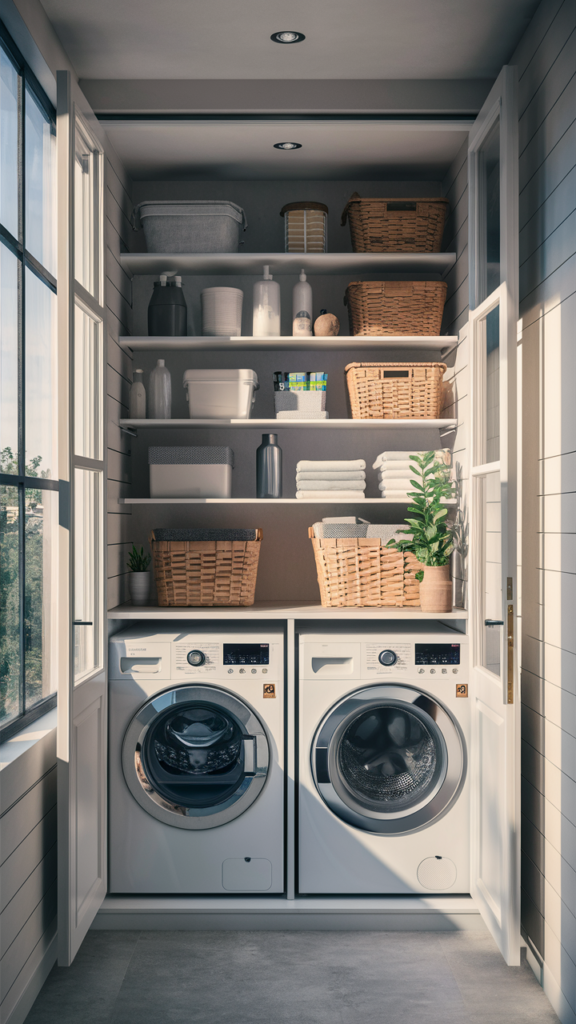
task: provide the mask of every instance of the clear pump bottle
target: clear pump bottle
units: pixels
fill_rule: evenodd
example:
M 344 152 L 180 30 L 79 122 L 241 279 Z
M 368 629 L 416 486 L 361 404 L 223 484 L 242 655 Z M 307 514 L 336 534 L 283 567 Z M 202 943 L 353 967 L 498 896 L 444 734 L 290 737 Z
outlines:
M 164 359 L 159 359 L 156 366 L 150 375 L 149 397 L 150 413 L 149 418 L 158 419 L 171 419 L 171 376 L 169 371 L 165 365 Z
M 280 287 L 269 272 L 269 266 L 265 265 L 263 278 L 255 283 L 253 291 L 253 337 L 280 336 Z

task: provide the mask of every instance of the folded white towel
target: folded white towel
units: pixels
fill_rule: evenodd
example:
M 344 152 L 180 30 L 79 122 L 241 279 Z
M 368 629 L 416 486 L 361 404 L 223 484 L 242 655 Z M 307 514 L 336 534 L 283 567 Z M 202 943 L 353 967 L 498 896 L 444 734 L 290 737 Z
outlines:
M 343 481 L 317 480 L 303 480 L 299 477 L 296 478 L 297 489 L 304 491 L 313 490 L 311 491 L 321 490 L 330 491 L 337 490 L 364 491 L 366 487 L 366 480 L 349 480 Z
M 395 472 L 412 471 L 417 468 L 414 463 L 407 461 L 401 461 L 399 460 L 394 462 L 384 461 L 378 465 L 374 464 L 373 468 L 377 469 L 379 471 L 393 471 Z
M 324 490 L 308 491 L 297 490 L 296 495 L 296 499 L 313 500 L 329 500 L 334 499 L 349 500 L 354 502 L 365 499 L 365 495 L 363 491 L 345 490 L 336 491 L 338 490 L 328 491 Z
M 326 471 L 324 472 L 316 470 L 317 471 L 297 471 L 296 480 L 316 480 L 325 481 L 332 480 L 339 481 L 362 480 L 366 480 L 366 472 L 361 470 L 351 471 Z
M 416 456 L 425 454 L 425 451 L 386 451 L 379 454 L 373 464 L 373 469 L 377 469 L 383 462 L 391 462 L 406 461 L 410 463 L 410 456 Z M 441 449 L 435 451 L 436 457 L 438 461 L 442 462 L 446 465 L 451 465 L 451 453 L 450 449 Z
M 385 481 L 394 479 L 408 481 L 413 478 L 418 479 L 418 474 L 411 470 L 397 471 L 391 470 L 378 470 L 378 479 Z
M 366 470 L 366 463 L 363 458 L 358 460 L 331 460 L 317 461 L 303 460 L 297 463 L 297 472 L 306 471 L 334 472 Z
M 413 497 L 404 490 L 387 489 L 381 492 L 381 497 L 389 499 L 396 499 L 400 501 L 404 501 L 411 502 Z

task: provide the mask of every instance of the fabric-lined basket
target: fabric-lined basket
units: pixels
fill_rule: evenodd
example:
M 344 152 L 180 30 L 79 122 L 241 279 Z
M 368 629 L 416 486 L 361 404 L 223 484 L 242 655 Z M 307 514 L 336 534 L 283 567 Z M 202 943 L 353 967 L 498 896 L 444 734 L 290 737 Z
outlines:
M 314 537 L 314 529 L 309 527 L 309 535 L 313 545 L 322 607 L 416 607 L 420 605 L 419 584 L 414 575 L 421 567 L 413 555 L 386 547 L 379 538 L 348 538 L 322 539 Z
M 152 553 L 158 603 L 162 607 L 213 606 L 252 606 L 254 599 L 262 536 L 262 530 L 153 530 L 149 537 Z
M 436 336 L 440 334 L 448 283 L 435 281 L 377 281 L 373 282 L 351 282 L 346 289 L 344 304 L 348 306 L 350 334 L 354 336 L 387 336 L 391 335 Z
M 444 363 L 422 362 L 418 363 L 351 363 L 346 366 L 345 371 L 353 419 L 437 419 L 440 415 L 443 403 L 443 376 L 447 367 Z
M 445 198 L 411 199 L 378 199 L 362 198 L 355 192 L 344 209 L 341 222 L 343 227 L 349 219 L 353 251 L 358 253 L 379 252 L 440 252 L 448 204 Z

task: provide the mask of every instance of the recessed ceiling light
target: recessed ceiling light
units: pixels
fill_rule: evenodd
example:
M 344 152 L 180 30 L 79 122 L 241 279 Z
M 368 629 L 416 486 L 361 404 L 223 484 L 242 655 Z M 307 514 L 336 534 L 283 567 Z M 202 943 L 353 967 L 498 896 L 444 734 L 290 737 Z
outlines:
M 270 36 L 271 40 L 277 43 L 284 44 L 289 44 L 301 42 L 305 39 L 305 35 L 299 32 L 291 31 L 285 31 L 276 32 Z
M 302 148 L 301 144 L 294 142 L 283 142 L 274 144 L 274 148 L 285 150 L 292 150 Z

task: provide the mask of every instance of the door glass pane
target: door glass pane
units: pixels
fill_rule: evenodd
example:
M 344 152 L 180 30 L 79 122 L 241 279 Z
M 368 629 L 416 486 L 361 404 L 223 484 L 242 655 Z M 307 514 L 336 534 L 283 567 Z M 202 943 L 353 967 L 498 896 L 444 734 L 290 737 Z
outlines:
M 42 109 L 31 91 L 26 87 L 25 152 L 26 171 L 25 184 L 25 248 L 55 277 L 56 271 L 55 232 L 54 219 L 56 198 L 55 189 L 55 166 L 56 142 L 55 127 Z
M 75 468 L 74 473 L 74 619 L 89 624 L 74 626 L 75 682 L 79 681 L 100 665 L 101 661 L 98 613 L 101 548 L 101 510 L 102 494 L 101 473 Z
M 25 694 L 26 710 L 57 689 L 57 676 L 54 663 L 55 652 L 52 642 L 57 620 L 57 610 L 54 599 L 56 576 L 56 547 L 58 520 L 58 493 L 51 490 L 26 488 L 25 493 L 25 591 L 24 624 Z
M 26 268 L 25 275 L 25 314 L 26 318 L 25 341 L 25 420 L 26 442 L 26 475 L 39 476 L 57 479 L 56 436 L 55 422 L 56 406 L 56 295 L 33 273 Z
M 74 439 L 76 455 L 96 459 L 102 459 L 102 386 L 101 325 L 93 320 L 81 307 L 75 306 L 75 337 L 74 344 L 75 360 L 74 403 L 75 428 Z
M 478 425 L 478 439 L 475 464 L 482 465 L 500 460 L 500 307 L 496 306 L 478 325 L 478 361 L 480 365 Z
M 75 236 L 75 279 L 93 295 L 94 286 L 94 161 L 91 147 L 77 122 L 76 127 L 76 138 L 74 184 L 75 200 L 74 224 Z
M 11 61 L 0 45 L 0 222 L 15 238 L 19 237 L 18 216 L 18 84 L 19 76 Z
M 0 472 L 16 474 L 18 469 L 18 262 L 15 256 L 0 242 Z
M 500 269 L 500 119 L 497 119 L 480 148 L 478 155 L 479 217 L 479 293 L 477 300 L 478 305 L 501 284 Z
M 501 507 L 500 475 L 497 471 L 479 479 L 478 484 L 480 488 L 479 501 L 479 509 L 481 520 L 481 588 L 482 614 L 480 664 L 499 677 L 501 669 L 501 642 L 503 626 L 499 624 L 502 620 Z
M 18 487 L 0 486 L 0 725 L 4 725 L 20 711 L 20 695 L 19 691 L 20 663 L 19 625 L 20 620 L 19 591 L 19 520 Z

